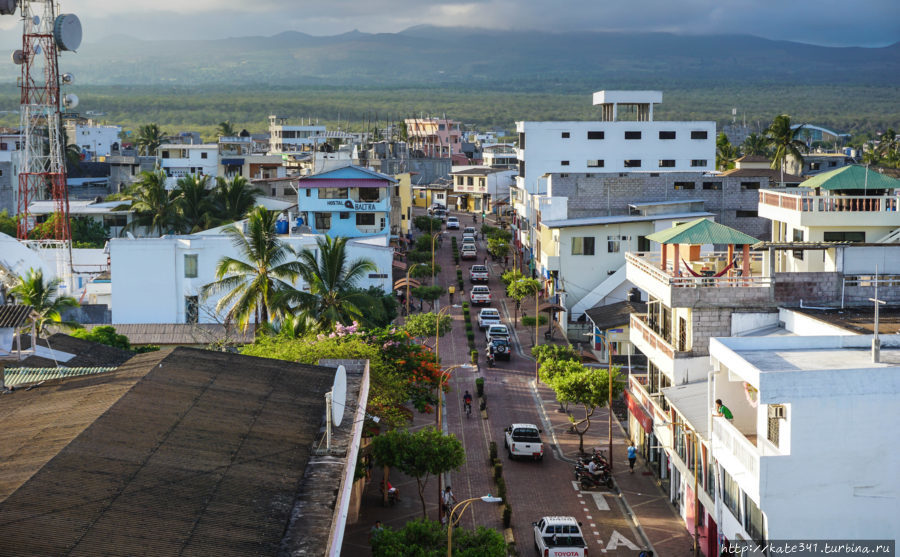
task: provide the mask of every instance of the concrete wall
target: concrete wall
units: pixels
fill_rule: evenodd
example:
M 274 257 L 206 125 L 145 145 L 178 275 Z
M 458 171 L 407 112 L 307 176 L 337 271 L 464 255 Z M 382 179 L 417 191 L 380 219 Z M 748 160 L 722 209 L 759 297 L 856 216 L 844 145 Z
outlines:
M 776 326 L 779 320 L 779 314 L 775 312 L 767 312 L 757 313 L 745 312 L 737 313 L 732 313 L 731 320 L 731 336 L 738 336 L 758 330 Z

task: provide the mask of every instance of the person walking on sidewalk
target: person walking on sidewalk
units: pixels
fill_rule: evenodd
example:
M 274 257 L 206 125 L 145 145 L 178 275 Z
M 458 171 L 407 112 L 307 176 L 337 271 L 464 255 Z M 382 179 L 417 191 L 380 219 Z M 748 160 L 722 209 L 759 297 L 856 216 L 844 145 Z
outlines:
M 636 460 L 636 448 L 634 442 L 635 441 L 631 441 L 627 449 L 627 456 L 629 463 L 630 473 L 634 474 L 634 467 Z

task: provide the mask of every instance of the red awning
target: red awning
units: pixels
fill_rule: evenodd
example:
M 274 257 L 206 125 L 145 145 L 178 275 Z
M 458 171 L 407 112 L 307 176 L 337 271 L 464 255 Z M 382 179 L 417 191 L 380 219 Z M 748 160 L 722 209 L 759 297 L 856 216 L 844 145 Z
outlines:
M 627 390 L 624 393 L 629 411 L 641 425 L 645 432 L 652 433 L 652 428 L 653 420 L 646 412 L 638 400 L 636 400 L 632 394 Z

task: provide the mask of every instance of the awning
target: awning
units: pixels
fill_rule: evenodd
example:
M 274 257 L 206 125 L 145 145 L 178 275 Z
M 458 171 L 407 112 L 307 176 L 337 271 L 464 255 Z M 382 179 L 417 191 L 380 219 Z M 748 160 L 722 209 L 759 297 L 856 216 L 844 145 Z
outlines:
M 221 162 L 223 166 L 243 166 L 245 160 L 241 158 L 223 158 Z
M 404 278 L 398 280 L 393 284 L 394 289 L 404 288 L 408 285 L 411 288 L 415 288 L 421 286 L 420 282 L 412 278 L 408 279 L 404 277 Z
M 404 262 L 396 260 L 392 260 L 392 267 L 398 269 L 402 270 L 406 270 L 408 265 Z
M 709 405 L 707 387 L 708 383 L 705 381 L 670 387 L 661 389 L 671 407 L 684 417 L 685 421 L 706 440 L 709 440 L 708 419 L 712 410 Z
M 653 421 L 651 417 L 636 398 L 632 395 L 630 391 L 626 390 L 624 394 L 630 414 L 638 421 L 646 433 L 652 433 L 652 427 Z
M 555 303 L 546 302 L 539 305 L 538 312 L 552 311 L 567 311 L 565 307 Z

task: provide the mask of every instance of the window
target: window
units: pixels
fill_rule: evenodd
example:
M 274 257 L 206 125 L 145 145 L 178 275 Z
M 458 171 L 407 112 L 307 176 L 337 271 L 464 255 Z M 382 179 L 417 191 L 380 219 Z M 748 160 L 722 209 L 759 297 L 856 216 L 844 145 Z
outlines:
M 375 213 L 356 213 L 356 222 L 357 226 L 375 226 Z
M 162 155 L 161 158 L 166 159 L 170 158 L 169 153 L 169 151 L 162 151 Z
M 518 176 L 524 178 L 525 176 L 525 162 L 519 159 L 518 164 Z
M 319 199 L 346 199 L 349 197 L 348 192 L 348 188 L 319 188 Z
M 704 140 L 708 138 L 708 132 L 706 131 L 692 131 L 691 134 L 691 139 L 698 140 Z
M 707 166 L 707 160 L 703 159 L 693 159 L 691 162 L 691 167 L 703 167 Z
M 562 178 L 568 178 L 569 176 L 569 174 L 567 173 L 561 173 L 560 176 Z
M 376 273 L 369 273 L 368 278 L 373 279 L 384 279 L 388 278 L 388 274 Z
M 481 188 L 485 187 L 485 178 L 482 177 L 478 179 L 478 184 Z
M 588 160 L 587 162 L 587 166 L 591 168 L 600 168 L 604 167 L 604 160 Z
M 307 188 L 305 191 L 306 193 L 306 197 L 311 197 L 311 189 Z
M 587 134 L 587 139 L 590 140 L 603 140 L 605 137 L 605 132 L 603 131 L 588 131 Z
M 793 242 L 804 242 L 804 230 L 793 229 Z M 804 254 L 803 250 L 793 250 L 793 258 L 801 260 L 804 258 Z
M 191 324 L 195 324 L 198 322 L 199 310 L 199 303 L 198 296 L 185 296 L 185 323 Z
M 594 247 L 594 237 L 574 237 L 572 240 L 572 255 L 594 255 L 595 252 Z
M 702 186 L 703 190 L 713 190 L 718 191 L 722 189 L 722 182 L 708 181 L 707 182 L 703 182 Z
M 760 182 L 756 181 L 754 182 L 741 182 L 741 189 L 744 190 L 759 190 L 760 188 Z
M 315 226 L 318 231 L 326 231 L 330 229 L 331 213 L 329 212 L 316 212 L 315 215 Z
M 184 278 L 196 278 L 198 275 L 198 254 L 184 254 Z
M 201 155 L 201 159 L 207 159 L 208 157 L 208 153 L 206 152 L 202 152 Z
M 641 139 L 642 132 L 638 131 L 628 131 L 624 132 L 624 139 L 629 140 L 637 140 Z
M 570 138 L 570 132 L 562 132 L 561 134 L 561 138 L 566 139 Z
M 736 210 L 736 218 L 753 218 L 758 217 L 758 210 Z
M 519 141 L 518 139 L 518 144 L 519 148 L 524 150 L 526 146 L 525 137 L 525 133 L 521 131 L 518 135 Z
M 760 544 L 764 544 L 766 539 L 765 524 L 765 519 L 763 514 L 754 501 L 745 494 L 744 499 L 745 516 L 743 526 L 746 531 L 754 541 Z
M 380 201 L 380 188 L 359 188 L 359 198 L 360 202 L 376 202 Z
M 607 236 L 607 245 L 608 243 L 607 252 L 610 253 L 619 253 L 621 249 L 620 236 Z
M 644 236 L 638 236 L 637 249 L 638 252 L 650 252 L 650 241 Z
M 344 211 L 339 213 L 339 219 L 342 220 L 348 220 L 350 217 L 351 213 Z
M 829 161 L 829 167 L 835 167 L 837 166 L 837 162 L 835 161 Z
M 809 165 L 809 169 L 810 171 L 814 171 L 819 170 L 821 166 L 819 162 L 810 162 Z
M 676 139 L 676 132 L 674 131 L 659 131 L 659 139 L 662 140 L 672 140 Z
M 675 167 L 675 160 L 670 159 L 667 159 L 663 160 L 659 160 L 659 167 L 662 168 L 668 168 Z
M 859 231 L 835 232 L 831 232 L 825 231 L 822 239 L 827 242 L 865 242 L 865 232 Z
M 467 178 L 466 176 L 466 185 L 470 186 L 474 185 L 474 179 L 472 176 L 468 176 Z
M 561 166 L 569 166 L 570 162 L 568 160 L 564 160 L 560 162 Z
M 695 189 L 695 183 L 693 182 L 679 181 L 675 181 L 673 185 L 675 190 L 691 190 Z
M 627 168 L 640 168 L 641 166 L 641 160 L 639 159 L 629 159 L 624 161 L 624 167 Z
M 730 510 L 734 517 L 740 521 L 740 489 L 736 481 L 723 469 L 722 472 L 722 494 L 723 502 L 728 509 Z

